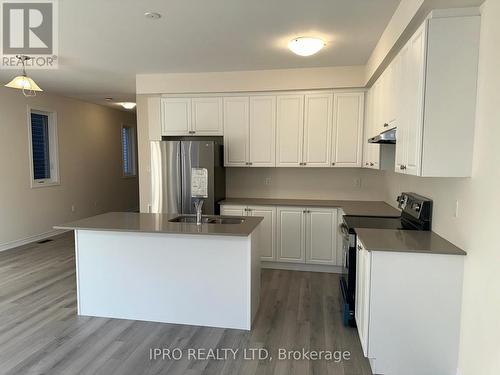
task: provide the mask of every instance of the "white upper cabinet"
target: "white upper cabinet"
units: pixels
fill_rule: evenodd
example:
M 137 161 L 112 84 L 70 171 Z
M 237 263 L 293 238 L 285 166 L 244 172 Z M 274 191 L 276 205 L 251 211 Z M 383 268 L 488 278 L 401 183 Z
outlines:
M 223 111 L 222 98 L 218 97 L 201 97 L 199 98 L 193 98 L 191 102 L 192 104 L 192 127 L 189 133 L 193 135 L 223 135 Z
M 364 92 L 339 92 L 334 94 L 334 110 L 333 133 L 331 160 L 333 166 L 340 167 L 360 167 L 362 162 L 362 147 L 363 133 L 364 111 Z
M 191 128 L 191 98 L 161 98 L 161 111 L 162 131 L 162 135 L 171 136 L 184 135 L 188 135 Z
M 304 95 L 281 95 L 277 97 L 277 131 L 276 154 L 276 166 L 281 167 L 298 167 L 302 165 L 303 161 L 303 153 L 304 107 Z
M 376 128 L 375 130 L 377 112 L 376 103 L 378 93 L 375 86 L 373 86 L 368 92 L 366 98 L 367 98 L 366 109 L 366 117 L 364 123 L 364 131 L 362 136 L 363 152 L 363 158 L 362 165 L 364 168 L 379 169 L 380 167 L 379 163 L 380 159 L 380 145 L 369 143 L 368 139 L 376 135 Z
M 276 110 L 276 96 L 250 96 L 250 115 L 249 138 L 249 165 L 256 167 L 275 167 Z
M 249 115 L 249 97 L 226 97 L 223 104 L 224 108 L 224 162 L 225 166 L 245 166 L 248 162 L 248 151 Z
M 166 97 L 161 99 L 161 109 L 162 115 L 161 119 L 163 136 L 212 135 L 223 135 L 223 121 L 222 98 L 217 97 L 176 98 Z
M 304 130 L 303 153 L 303 164 L 312 167 L 328 167 L 330 164 L 330 154 L 332 126 L 332 93 L 321 93 L 319 94 L 309 94 L 305 95 L 305 113 Z
M 477 74 L 479 46 L 480 16 L 461 16 L 457 17 L 428 18 L 407 43 L 400 53 L 400 100 L 397 104 L 397 117 L 396 172 L 427 177 L 471 177 L 474 136 Z
M 224 165 L 230 167 L 232 166 L 275 167 L 275 144 L 276 122 L 276 96 L 254 96 L 246 97 L 228 97 L 224 98 L 224 134 L 225 156 Z

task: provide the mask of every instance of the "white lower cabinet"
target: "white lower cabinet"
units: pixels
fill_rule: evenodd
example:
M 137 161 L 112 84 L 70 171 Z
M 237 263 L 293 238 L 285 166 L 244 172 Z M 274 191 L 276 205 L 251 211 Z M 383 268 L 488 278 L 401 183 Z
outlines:
M 226 216 L 251 216 L 262 217 L 264 218 L 261 224 L 261 229 L 259 233 L 259 242 L 261 249 L 261 260 L 268 261 L 272 261 L 276 260 L 276 208 L 272 206 L 257 206 L 235 205 L 221 205 L 221 215 Z
M 223 204 L 221 208 L 221 215 L 232 216 L 255 216 L 264 218 L 260 232 L 261 260 L 271 262 L 279 262 L 331 266 L 341 266 L 343 262 L 342 240 L 338 232 L 339 215 L 341 215 L 341 210 L 333 208 L 308 208 L 288 206 L 254 206 Z
M 278 219 L 277 224 L 277 260 L 282 262 L 305 263 L 304 235 L 304 214 L 305 210 L 303 208 L 293 207 L 277 207 L 277 214 Z
M 276 210 L 274 207 L 266 206 L 248 206 L 248 211 L 247 212 L 249 216 L 263 217 L 264 218 L 261 224 L 259 242 L 261 249 L 261 260 L 268 261 L 274 261 L 276 258 L 276 244 Z
M 359 240 L 357 244 L 356 271 L 355 306 L 355 318 L 360 339 L 364 355 L 368 357 L 368 333 L 369 313 L 370 283 L 370 253 L 365 249 Z
M 335 265 L 337 262 L 337 209 L 315 208 L 306 210 L 305 238 L 306 242 L 305 246 L 306 252 L 306 263 L 311 264 L 316 264 Z
M 368 358 L 374 374 L 395 375 L 456 375 L 458 360 L 462 296 L 462 288 L 464 256 L 443 254 L 384 251 L 372 251 L 362 244 L 363 239 L 358 237 L 356 266 L 355 315 L 356 324 L 364 355 Z
M 220 214 L 223 216 L 247 216 L 247 206 L 239 205 L 224 205 L 222 206 L 221 207 Z

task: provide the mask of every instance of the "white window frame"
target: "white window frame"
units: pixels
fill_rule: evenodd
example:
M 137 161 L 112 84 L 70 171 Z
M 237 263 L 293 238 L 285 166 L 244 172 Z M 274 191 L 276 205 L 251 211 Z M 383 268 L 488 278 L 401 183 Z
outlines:
M 29 150 L 30 178 L 30 184 L 31 188 L 39 188 L 60 185 L 59 167 L 58 144 L 57 121 L 57 112 L 50 109 L 40 107 L 28 106 L 27 111 L 28 138 Z M 40 179 L 36 180 L 34 179 L 33 160 L 32 137 L 32 131 L 31 114 L 34 113 L 48 116 L 49 146 L 49 153 L 50 173 L 51 177 L 48 179 Z
M 137 133 L 136 126 L 130 124 L 122 123 L 120 129 L 120 138 L 121 150 L 122 172 L 122 178 L 136 178 L 137 176 Z M 125 174 L 125 164 L 123 156 L 124 152 L 123 147 L 123 129 L 125 128 L 132 129 L 131 138 L 132 150 L 129 149 L 129 153 L 131 158 L 132 164 L 133 173 Z

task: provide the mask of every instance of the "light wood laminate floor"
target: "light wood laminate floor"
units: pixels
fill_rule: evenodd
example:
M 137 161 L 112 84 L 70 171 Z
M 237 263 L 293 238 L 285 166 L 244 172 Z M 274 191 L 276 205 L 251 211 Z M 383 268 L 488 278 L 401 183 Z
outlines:
M 76 316 L 76 297 L 74 243 L 72 232 L 56 237 L 53 241 L 42 244 L 33 244 L 0 253 L 0 374 L 65 374 L 69 375 L 84 374 L 126 375 L 155 374 L 313 374 L 358 375 L 371 374 L 368 362 L 363 356 L 356 330 L 342 326 L 338 294 L 339 288 L 339 276 L 333 274 L 273 270 L 262 270 L 262 290 L 260 310 L 251 332 L 202 327 Z M 317 350 L 350 351 L 350 359 L 337 363 L 333 361 L 277 360 L 278 348 L 293 350 Z M 188 348 L 222 349 L 229 348 L 240 350 L 235 360 L 187 360 Z M 180 349 L 184 352 L 181 360 L 150 360 L 150 348 Z M 246 360 L 241 356 L 244 348 L 268 348 L 273 360 Z

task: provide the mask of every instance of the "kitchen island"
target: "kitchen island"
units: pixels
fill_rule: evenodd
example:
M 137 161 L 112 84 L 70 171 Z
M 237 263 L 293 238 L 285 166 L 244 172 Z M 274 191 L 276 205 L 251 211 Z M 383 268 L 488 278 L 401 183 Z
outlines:
M 259 305 L 260 280 L 259 225 L 262 219 L 258 217 L 231 218 L 223 221 L 218 217 L 205 217 L 201 226 L 191 222 L 189 217 L 179 223 L 179 215 L 113 212 L 54 227 L 55 229 L 75 230 L 75 241 L 78 315 L 127 319 L 250 330 Z

